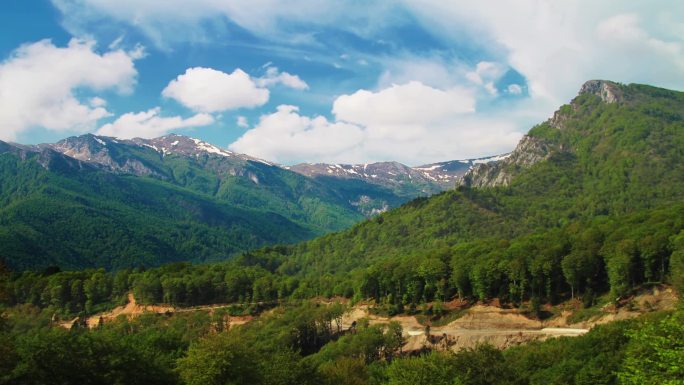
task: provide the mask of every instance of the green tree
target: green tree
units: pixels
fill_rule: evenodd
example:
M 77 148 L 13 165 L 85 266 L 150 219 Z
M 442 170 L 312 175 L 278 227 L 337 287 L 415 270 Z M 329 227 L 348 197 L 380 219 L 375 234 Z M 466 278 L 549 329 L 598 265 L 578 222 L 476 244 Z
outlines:
M 660 320 L 648 322 L 641 328 L 631 334 L 631 340 L 628 345 L 624 362 L 618 374 L 621 384 L 628 385 L 679 385 L 684 384 L 684 311 L 679 311 Z
M 210 336 L 191 345 L 186 357 L 179 359 L 177 365 L 177 370 L 182 380 L 189 385 L 202 385 L 255 384 L 263 382 L 263 375 L 260 367 L 258 355 L 238 333 L 225 332 L 220 334 Z

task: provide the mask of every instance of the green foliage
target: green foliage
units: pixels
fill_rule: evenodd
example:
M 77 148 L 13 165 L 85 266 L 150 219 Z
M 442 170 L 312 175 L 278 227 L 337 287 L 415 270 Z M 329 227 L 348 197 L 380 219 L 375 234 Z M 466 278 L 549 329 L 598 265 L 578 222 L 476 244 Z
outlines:
M 259 366 L 259 358 L 253 350 L 248 346 L 247 342 L 235 333 L 226 332 L 203 340 L 191 346 L 186 357 L 178 361 L 178 371 L 182 380 L 189 385 L 253 384 L 262 383 L 263 379 L 262 370 Z
M 618 374 L 621 384 L 642 385 L 669 384 L 667 385 L 684 384 L 684 313 L 680 311 L 664 318 L 648 322 L 641 328 L 630 333 L 631 339 L 627 346 L 625 360 Z
M 105 383 L 132 384 L 166 384 L 175 382 L 169 367 L 161 366 L 156 358 L 138 345 L 130 345 L 122 341 L 88 333 L 76 334 L 60 329 L 36 332 L 16 339 L 14 357 L 17 361 L 13 369 L 4 375 L 8 383 L 35 384 L 101 384 Z
M 441 353 L 435 352 L 425 356 L 394 360 L 391 365 L 387 368 L 388 385 L 427 385 L 431 384 L 442 385 L 459 385 L 463 383 L 458 376 L 458 371 L 455 364 L 453 355 L 446 353 Z
M 245 165 L 261 181 L 257 185 L 247 178 L 216 173 L 229 171 L 211 163 L 217 159 L 193 159 L 174 156 L 159 158 L 157 153 L 149 149 L 135 155 L 160 174 L 147 177 L 123 175 L 86 168 L 60 168 L 50 164 L 47 169 L 40 165 L 40 154 L 29 154 L 25 160 L 11 153 L 0 153 L 0 254 L 8 265 L 16 270 L 39 269 L 52 265 L 68 268 L 103 267 L 107 269 L 157 265 L 177 261 L 199 262 L 225 260 L 239 252 L 270 244 L 295 242 L 347 227 L 363 218 L 349 203 L 330 189 L 312 180 L 280 168 L 253 162 Z M 178 171 L 179 167 L 191 167 L 185 171 Z

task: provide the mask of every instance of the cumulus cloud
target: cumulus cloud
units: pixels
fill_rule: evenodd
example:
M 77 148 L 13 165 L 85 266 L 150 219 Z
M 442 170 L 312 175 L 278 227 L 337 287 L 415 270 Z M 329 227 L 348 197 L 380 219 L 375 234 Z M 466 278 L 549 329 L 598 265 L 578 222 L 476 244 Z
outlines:
M 475 113 L 475 91 L 465 88 L 436 89 L 418 82 L 410 82 L 402 85 L 393 85 L 375 92 L 364 90 L 338 97 L 333 104 L 334 122 L 320 116 L 311 118 L 300 114 L 294 106 L 280 106 L 275 113 L 262 116 L 259 123 L 230 146 L 232 150 L 243 152 L 284 163 L 309 162 L 359 162 L 396 160 L 411 164 L 418 164 L 453 158 L 454 154 L 461 154 L 464 158 L 509 151 L 521 136 L 515 129 L 515 125 L 504 120 L 478 117 Z
M 160 116 L 160 108 L 157 107 L 146 111 L 135 113 L 126 113 L 117 118 L 114 122 L 103 125 L 97 132 L 98 135 L 110 136 L 124 139 L 128 139 L 137 137 L 144 138 L 155 138 L 176 130 L 185 128 L 206 126 L 214 123 L 214 119 L 210 114 L 202 113 L 197 114 L 189 118 L 183 118 L 178 116 L 168 117 L 164 117 Z
M 486 61 L 481 61 L 476 66 L 474 70 L 466 73 L 465 77 L 474 84 L 482 86 L 489 94 L 496 96 L 498 91 L 494 84 L 506 71 L 506 67 L 498 63 Z
M 163 97 L 171 98 L 194 111 L 203 112 L 215 112 L 260 106 L 266 103 L 269 98 L 269 90 L 259 87 L 251 77 L 241 69 L 237 69 L 230 74 L 210 68 L 195 67 L 186 69 L 185 73 L 172 80 L 162 92 Z
M 99 119 L 111 115 L 105 108 L 106 103 L 103 98 L 93 97 L 84 103 L 77 96 L 77 91 L 101 91 L 111 89 L 120 93 L 131 92 L 136 81 L 137 72 L 133 62 L 140 57 L 143 51 L 139 48 L 132 52 L 116 49 L 100 54 L 95 51 L 95 41 L 72 39 L 66 47 L 56 47 L 49 39 L 20 46 L 0 66 L 0 138 L 13 141 L 18 134 L 33 127 L 41 127 L 55 131 L 79 133 L 92 130 Z
M 105 17 L 137 27 L 155 42 L 170 39 L 195 39 L 209 20 L 228 20 L 270 43 L 278 40 L 292 46 L 316 47 L 316 40 L 327 35 L 311 33 L 313 26 L 323 25 L 351 33 L 367 42 L 379 43 L 392 28 L 382 28 L 390 24 L 394 27 L 406 19 L 418 24 L 445 46 L 457 48 L 416 51 L 402 45 L 373 54 L 364 53 L 361 63 L 381 73 L 376 86 L 378 91 L 360 91 L 341 97 L 333 107 L 334 121 L 327 121 L 330 126 L 342 121 L 361 129 L 365 138 L 385 138 L 384 155 L 395 145 L 394 153 L 413 159 L 418 150 L 405 147 L 405 138 L 441 135 L 446 140 L 463 140 L 465 131 L 510 138 L 511 127 L 520 132 L 550 116 L 554 110 L 571 99 L 584 81 L 595 78 L 650 84 L 684 90 L 684 25 L 675 15 L 684 14 L 684 2 L 657 0 L 650 2 L 627 2 L 620 0 L 590 1 L 521 0 L 513 2 L 494 0 L 469 1 L 403 0 L 396 2 L 375 2 L 367 7 L 358 7 L 347 0 L 332 2 L 297 0 L 284 7 L 276 0 L 258 0 L 258 4 L 247 6 L 240 0 L 200 0 L 190 3 L 180 0 L 52 0 L 65 16 L 65 24 L 71 32 Z M 466 112 L 442 115 L 407 107 L 416 114 L 402 114 L 402 110 L 381 112 L 378 116 L 366 116 L 361 107 L 364 102 L 375 103 L 389 99 L 393 85 L 406 85 L 415 81 L 445 97 L 454 89 L 465 88 L 475 95 L 474 106 L 502 94 L 520 95 L 513 104 L 505 102 L 490 105 L 485 112 Z M 469 145 L 482 147 L 449 152 L 441 159 L 491 154 L 498 145 L 471 138 Z M 271 70 L 274 76 L 250 79 L 259 89 L 276 84 L 305 88 L 293 79 L 282 81 L 278 70 Z M 431 143 L 422 151 L 436 156 L 446 144 Z M 370 145 L 354 145 L 350 157 L 361 153 L 370 154 Z M 340 50 L 315 60 L 330 63 L 340 59 Z M 185 34 L 167 34 L 169 28 L 184 28 Z M 313 50 L 300 56 L 304 61 L 317 54 Z M 354 58 L 353 46 L 346 46 L 344 52 Z M 431 124 L 416 122 L 417 117 L 434 120 Z M 353 61 L 347 58 L 344 70 L 352 70 Z M 311 120 L 316 119 L 291 111 L 286 116 L 293 114 Z M 504 78 L 516 82 L 511 84 L 499 82 Z M 407 120 L 401 124 L 396 120 L 400 115 Z M 513 70 L 515 76 L 507 77 L 507 70 Z M 450 143 L 455 149 L 462 143 Z
M 281 84 L 287 87 L 299 90 L 305 90 L 309 88 L 308 84 L 296 75 L 293 75 L 287 72 L 280 72 L 277 67 L 267 66 L 266 73 L 263 77 L 256 79 L 256 84 L 262 87 L 267 87 L 279 84 Z
M 300 115 L 297 107 L 289 105 L 280 105 L 274 113 L 262 116 L 258 124 L 229 146 L 230 150 L 249 154 L 270 160 L 292 163 L 311 161 L 319 159 L 334 160 L 348 159 L 350 153 L 363 143 L 364 135 L 362 127 L 351 124 L 340 122 L 331 122 L 322 116 L 310 117 Z
M 343 95 L 337 98 L 334 102 L 332 110 L 338 120 L 359 124 L 367 127 L 371 137 L 383 137 L 389 135 L 401 138 L 408 138 L 427 134 L 425 129 L 431 125 L 440 122 L 454 119 L 457 115 L 475 111 L 475 98 L 470 90 L 463 88 L 455 88 L 447 90 L 441 90 L 424 85 L 420 82 L 413 81 L 402 85 L 394 85 L 377 92 L 360 90 L 350 95 Z

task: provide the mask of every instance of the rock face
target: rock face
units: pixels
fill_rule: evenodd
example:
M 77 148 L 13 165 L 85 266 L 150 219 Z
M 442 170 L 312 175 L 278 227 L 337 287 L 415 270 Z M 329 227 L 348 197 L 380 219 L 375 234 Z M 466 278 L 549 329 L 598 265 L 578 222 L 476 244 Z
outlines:
M 13 154 L 19 157 L 20 159 L 25 160 L 29 157 L 33 157 L 37 163 L 46 169 L 63 172 L 67 172 L 71 170 L 93 170 L 97 169 L 93 165 L 65 155 L 58 151 L 48 148 L 44 148 L 37 146 L 28 146 L 17 144 L 12 144 L 0 141 L 0 155 L 7 153 Z
M 584 83 L 579 92 L 579 94 L 592 94 L 600 97 L 605 103 L 614 103 L 622 101 L 623 97 L 623 92 L 621 86 L 615 82 L 603 80 L 591 80 Z
M 549 157 L 554 145 L 540 138 L 532 137 L 526 135 L 519 143 L 515 150 L 506 157 L 500 160 L 489 163 L 477 164 L 464 175 L 457 183 L 459 185 L 478 188 L 501 186 L 508 185 L 513 177 L 520 168 L 527 168 Z
M 340 179 L 360 179 L 372 184 L 379 185 L 395 190 L 414 190 L 419 193 L 426 194 L 432 194 L 454 186 L 454 182 L 456 173 L 446 172 L 439 173 L 434 170 L 438 167 L 430 168 L 413 168 L 397 162 L 379 162 L 367 164 L 299 164 L 287 168 L 293 171 L 311 177 L 334 177 Z
M 120 141 L 116 139 L 107 137 L 101 137 L 90 134 L 68 138 L 53 144 L 45 144 L 37 146 L 38 148 L 54 150 L 67 156 L 111 171 L 134 174 L 139 176 L 148 175 L 159 177 L 163 179 L 163 175 L 159 173 L 152 167 L 141 159 L 136 157 L 124 156 L 121 146 L 128 145 L 127 141 Z
M 461 178 L 456 182 L 457 186 L 463 186 L 479 188 L 510 185 L 511 180 L 520 170 L 525 169 L 541 161 L 548 159 L 554 152 L 563 150 L 557 144 L 545 139 L 526 135 L 521 140 L 514 151 L 504 159 L 484 164 L 475 165 Z M 590 80 L 583 84 L 578 95 L 589 94 L 599 96 L 604 103 L 618 103 L 624 101 L 624 89 L 619 83 L 603 80 Z M 567 109 L 574 110 L 577 106 L 574 101 L 555 112 L 546 124 L 560 130 L 564 129 L 565 122 L 571 116 L 567 113 Z

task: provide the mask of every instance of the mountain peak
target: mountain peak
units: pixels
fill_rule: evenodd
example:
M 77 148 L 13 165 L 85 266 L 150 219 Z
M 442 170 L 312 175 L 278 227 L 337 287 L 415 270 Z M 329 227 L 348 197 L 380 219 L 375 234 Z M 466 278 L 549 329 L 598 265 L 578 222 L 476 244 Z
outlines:
M 586 94 L 592 94 L 600 97 L 605 103 L 614 103 L 622 101 L 623 93 L 622 86 L 618 83 L 606 80 L 589 80 L 583 84 L 579 91 L 579 95 Z
M 236 156 L 233 152 L 220 148 L 202 140 L 181 135 L 175 134 L 171 134 L 160 137 L 151 139 L 141 139 L 137 138 L 132 140 L 137 144 L 152 148 L 163 154 L 173 153 L 188 156 L 196 156 L 201 153 L 206 153 L 229 157 Z

